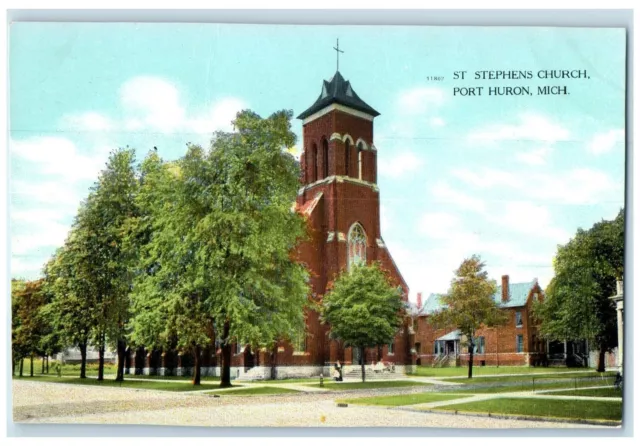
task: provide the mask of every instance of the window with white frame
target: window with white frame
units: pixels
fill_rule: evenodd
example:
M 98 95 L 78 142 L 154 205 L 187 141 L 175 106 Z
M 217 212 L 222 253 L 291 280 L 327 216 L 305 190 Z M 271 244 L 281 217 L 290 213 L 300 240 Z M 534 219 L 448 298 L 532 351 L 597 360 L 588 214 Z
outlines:
M 516 352 L 518 353 L 522 353 L 524 350 L 523 335 L 517 335 L 516 338 Z
M 388 347 L 388 353 L 389 355 L 393 355 L 395 351 L 394 346 L 394 342 L 390 342 L 392 343 L 389 343 L 387 347 Z
M 522 327 L 523 323 L 522 322 L 522 314 L 520 311 L 516 311 L 515 313 L 515 317 L 516 327 Z
M 244 343 L 239 341 L 236 344 L 236 354 L 240 354 L 240 353 L 244 352 Z
M 350 269 L 352 265 L 362 265 L 366 263 L 366 255 L 367 239 L 363 227 L 358 223 L 354 223 L 349 231 L 348 238 L 348 268 Z

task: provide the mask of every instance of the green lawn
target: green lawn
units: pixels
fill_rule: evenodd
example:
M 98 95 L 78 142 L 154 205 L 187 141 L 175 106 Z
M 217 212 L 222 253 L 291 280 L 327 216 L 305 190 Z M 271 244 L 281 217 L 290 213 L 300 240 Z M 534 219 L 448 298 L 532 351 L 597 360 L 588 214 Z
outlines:
M 401 387 L 424 386 L 430 386 L 431 384 L 414 381 L 371 381 L 369 382 L 345 382 L 341 383 L 331 382 L 323 384 L 325 389 L 332 390 L 340 390 L 363 389 L 393 388 Z M 320 384 L 307 384 L 307 386 L 314 387 L 320 387 Z
M 18 378 L 20 377 L 14 377 L 14 379 L 25 380 L 32 380 L 57 383 L 83 385 L 130 388 L 171 391 L 175 391 L 179 392 L 190 391 L 205 390 L 208 388 L 213 388 L 213 384 L 207 384 L 199 386 L 194 386 L 188 382 L 165 382 L 150 380 L 140 381 L 126 380 L 123 382 L 117 382 L 112 379 L 107 379 L 98 382 L 96 378 L 90 378 L 82 379 L 75 377 L 63 377 L 40 375 L 39 376 Z
M 529 382 L 542 383 L 559 379 L 579 378 L 578 382 L 585 381 L 597 381 L 593 378 L 615 379 L 615 372 L 606 372 L 603 374 L 595 372 L 589 373 L 576 373 L 566 372 L 564 373 L 556 373 L 551 375 L 537 376 L 526 375 L 516 376 L 499 376 L 493 377 L 481 376 L 470 378 L 445 378 L 444 381 L 461 383 L 464 384 L 488 383 L 500 382 L 502 383 L 513 382 Z
M 419 394 L 399 395 L 359 398 L 337 400 L 337 402 L 341 402 L 353 404 L 368 405 L 395 406 L 401 406 L 440 401 L 452 400 L 462 398 L 469 395 L 457 395 L 449 393 L 423 393 Z
M 296 390 L 273 386 L 252 386 L 243 388 L 229 390 L 219 391 L 205 392 L 208 394 L 218 394 L 222 396 L 230 395 L 234 396 L 257 395 L 291 394 L 297 393 L 301 393 Z
M 492 375 L 517 374 L 536 374 L 553 373 L 559 370 L 568 372 L 575 371 L 585 371 L 594 369 L 578 368 L 564 368 L 560 369 L 540 367 L 512 366 L 503 366 L 499 367 L 491 366 L 473 366 L 473 376 Z M 429 377 L 466 377 L 468 373 L 468 367 L 448 367 L 436 368 L 429 366 L 417 366 L 414 375 Z
M 480 413 L 501 414 L 548 417 L 591 420 L 609 420 L 620 421 L 622 417 L 622 402 L 596 401 L 552 400 L 515 398 L 497 398 L 489 400 L 441 406 L 438 409 Z
M 558 391 L 552 392 L 548 392 L 548 394 L 553 395 L 586 396 L 587 397 L 615 397 L 622 398 L 622 391 L 611 386 L 604 388 L 581 389 Z
M 536 383 L 534 388 L 529 381 L 529 383 L 523 383 L 504 386 L 498 386 L 474 388 L 461 388 L 456 387 L 450 390 L 455 393 L 476 394 L 498 393 L 519 392 L 528 392 L 541 390 L 558 389 L 569 389 L 574 387 L 574 383 L 570 381 L 567 382 L 556 382 Z M 580 383 L 578 387 L 598 387 L 604 385 L 598 382 L 588 383 Z M 449 392 L 448 390 L 443 392 Z
M 80 372 L 80 364 L 63 364 L 61 371 L 62 375 L 79 376 Z M 86 371 L 88 375 L 97 375 L 98 371 L 98 363 L 88 363 L 86 366 Z M 116 364 L 108 363 L 104 363 L 104 374 L 116 374 L 117 368 Z M 34 375 L 39 374 L 42 370 L 42 358 L 34 358 Z M 55 367 L 57 361 L 51 360 L 49 362 L 49 371 L 48 375 L 53 376 L 58 376 Z M 23 368 L 23 375 L 29 375 L 30 371 L 30 360 L 25 358 Z M 16 377 L 19 373 L 19 362 L 16 364 L 15 371 Z

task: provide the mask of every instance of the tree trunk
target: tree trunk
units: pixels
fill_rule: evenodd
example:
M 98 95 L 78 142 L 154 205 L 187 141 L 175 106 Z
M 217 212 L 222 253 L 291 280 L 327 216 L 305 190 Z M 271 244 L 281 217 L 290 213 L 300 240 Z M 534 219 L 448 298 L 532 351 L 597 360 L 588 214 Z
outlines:
M 16 370 L 15 372 L 16 364 L 15 355 L 12 351 L 11 363 L 12 367 L 12 376 L 15 376 Z
M 45 372 L 45 364 L 46 356 L 44 356 L 42 357 L 41 370 L 41 371 L 42 376 Z
M 362 382 L 365 382 L 365 349 L 366 348 L 362 347 L 360 349 L 360 362 L 361 366 Z
M 46 355 L 46 374 L 49 374 L 49 355 Z
M 24 358 L 22 358 L 20 359 L 19 368 L 19 376 L 22 377 L 23 377 L 23 370 L 24 362 Z
M 468 378 L 470 379 L 472 378 L 473 362 L 473 352 L 474 346 L 472 342 L 469 346 L 469 354 L 468 373 Z
M 196 345 L 193 350 L 194 358 L 194 369 L 192 382 L 193 386 L 201 384 L 201 373 L 200 369 L 201 365 L 201 351 L 200 346 Z
M 34 353 L 31 353 L 30 358 L 30 376 L 33 377 L 34 375 Z
M 276 368 L 277 366 L 277 358 L 278 346 L 277 341 L 272 348 L 271 357 L 271 379 L 276 380 L 277 378 Z
M 101 337 L 99 349 L 99 360 L 98 377 L 98 381 L 103 381 L 104 379 L 104 359 L 105 349 L 104 334 L 102 334 Z
M 606 349 L 604 346 L 600 346 L 599 353 L 598 357 L 597 372 L 605 372 L 605 357 Z
M 87 346 L 87 342 L 79 344 L 79 345 L 81 356 L 81 361 L 80 378 L 82 379 L 86 378 L 86 366 Z
M 224 325 L 223 332 L 221 349 L 222 351 L 222 363 L 221 376 L 220 387 L 223 388 L 227 387 L 231 387 L 230 376 L 231 350 L 231 345 L 228 340 L 230 328 L 230 324 L 227 320 Z
M 123 339 L 119 339 L 117 345 L 117 374 L 115 380 L 120 382 L 124 381 L 124 366 L 126 347 L 125 341 Z

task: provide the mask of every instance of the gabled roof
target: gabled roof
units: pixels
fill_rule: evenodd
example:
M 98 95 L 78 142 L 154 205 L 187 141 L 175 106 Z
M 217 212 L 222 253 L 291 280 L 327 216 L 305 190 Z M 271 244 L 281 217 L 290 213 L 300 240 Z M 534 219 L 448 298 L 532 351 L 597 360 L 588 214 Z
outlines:
M 530 282 L 509 284 L 509 301 L 502 303 L 502 286 L 498 286 L 496 292 L 493 297 L 498 306 L 506 308 L 511 307 L 517 307 L 525 305 L 529 294 L 532 288 L 536 285 L 537 281 L 535 279 Z
M 520 307 L 525 305 L 530 292 L 537 283 L 537 279 L 532 281 L 523 283 L 509 283 L 509 300 L 506 302 L 502 302 L 502 286 L 498 286 L 493 298 L 500 308 Z M 441 294 L 431 293 L 424 302 L 422 308 L 417 310 L 417 315 L 430 315 L 443 308 L 443 306 L 440 301 Z
M 370 115 L 375 117 L 381 114 L 364 102 L 354 91 L 349 81 L 345 80 L 338 70 L 329 81 L 324 80 L 321 93 L 317 100 L 306 110 L 297 117 L 299 119 L 304 119 L 322 109 L 334 103 L 340 104 Z
M 296 206 L 297 211 L 304 216 L 310 216 L 313 211 L 323 195 L 320 191 L 312 200 L 310 200 L 299 206 Z

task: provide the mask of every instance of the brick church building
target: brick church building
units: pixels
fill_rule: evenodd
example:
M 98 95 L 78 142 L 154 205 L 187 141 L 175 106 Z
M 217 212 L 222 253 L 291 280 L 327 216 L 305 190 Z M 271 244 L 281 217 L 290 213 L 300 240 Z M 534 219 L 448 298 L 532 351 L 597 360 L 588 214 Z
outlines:
M 379 188 L 377 184 L 377 150 L 374 144 L 374 118 L 380 114 L 358 96 L 350 83 L 337 71 L 331 79 L 323 81 L 320 95 L 312 105 L 298 116 L 303 126 L 303 150 L 300 160 L 300 174 L 301 184 L 295 205 L 296 211 L 302 214 L 307 221 L 310 238 L 297 248 L 297 259 L 305 264 L 311 274 L 311 299 L 317 302 L 321 300 L 331 282 L 341 272 L 360 262 L 379 262 L 388 273 L 395 285 L 401 288 L 403 302 L 408 303 L 408 287 L 386 246 L 380 230 Z M 328 337 L 329 327 L 321 323 L 317 312 L 309 309 L 306 314 L 306 330 L 290 342 L 283 342 L 272 351 L 263 350 L 252 352 L 249 345 L 236 344 L 232 357 L 232 377 L 251 379 L 274 376 L 278 378 L 329 375 L 331 366 L 338 360 L 347 366 L 359 364 L 361 352 Z M 139 350 L 128 355 L 126 367 L 130 373 L 189 375 L 191 362 L 187 355 L 175 358 L 173 353 L 147 352 Z M 380 360 L 393 363 L 399 372 L 412 362 L 413 331 L 407 318 L 407 324 L 400 329 L 393 342 L 388 345 L 366 350 L 364 359 L 367 364 Z M 206 375 L 219 375 L 220 350 L 212 347 L 203 353 L 201 374 Z

